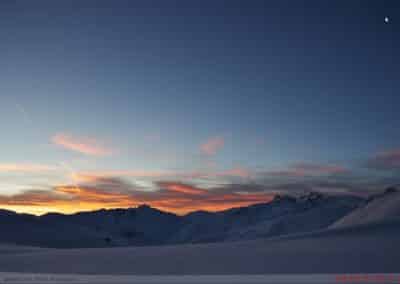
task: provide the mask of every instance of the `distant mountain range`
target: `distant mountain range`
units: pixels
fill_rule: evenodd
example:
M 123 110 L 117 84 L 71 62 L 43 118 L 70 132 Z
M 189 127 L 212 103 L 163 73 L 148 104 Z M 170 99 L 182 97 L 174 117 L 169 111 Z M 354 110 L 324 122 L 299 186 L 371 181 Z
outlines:
M 246 240 L 315 231 L 333 227 L 348 226 L 370 222 L 376 222 L 400 216 L 400 192 L 394 188 L 389 188 L 384 192 L 366 199 L 348 195 L 325 195 L 313 192 L 300 197 L 282 196 L 276 196 L 273 201 L 263 204 L 259 204 L 212 213 L 204 211 L 197 211 L 184 216 L 179 216 L 158 210 L 145 205 L 136 208 L 103 210 L 66 215 L 54 213 L 38 216 L 26 214 L 18 214 L 12 211 L 0 210 L 0 243 L 9 243 L 22 245 L 63 248 L 162 245 L 171 244 L 217 242 Z

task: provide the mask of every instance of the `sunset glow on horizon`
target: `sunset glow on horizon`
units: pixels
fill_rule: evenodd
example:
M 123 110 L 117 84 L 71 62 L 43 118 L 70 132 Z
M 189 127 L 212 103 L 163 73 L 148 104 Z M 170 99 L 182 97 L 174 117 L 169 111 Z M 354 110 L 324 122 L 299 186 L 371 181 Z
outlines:
M 265 203 L 270 202 L 274 196 L 261 193 L 253 194 L 222 193 L 218 194 L 180 183 L 164 182 L 161 191 L 146 194 L 129 190 L 122 192 L 107 191 L 99 188 L 95 188 L 78 186 L 60 186 L 50 191 L 25 192 L 17 195 L 6 197 L 0 197 L 1 208 L 14 211 L 20 213 L 25 213 L 37 215 L 42 215 L 50 212 L 55 213 L 71 214 L 79 212 L 106 209 L 128 208 L 137 207 L 141 205 L 147 205 L 157 209 L 181 215 L 200 210 L 214 212 L 237 207 L 241 207 L 259 203 Z

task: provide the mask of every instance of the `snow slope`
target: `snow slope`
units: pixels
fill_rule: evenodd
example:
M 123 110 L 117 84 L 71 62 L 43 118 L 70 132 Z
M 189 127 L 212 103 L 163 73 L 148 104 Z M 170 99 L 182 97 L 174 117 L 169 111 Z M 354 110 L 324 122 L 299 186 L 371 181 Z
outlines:
M 227 241 L 248 240 L 286 234 L 310 231 L 322 229 L 327 227 L 350 212 L 360 204 L 362 200 L 358 198 L 350 196 L 326 196 L 316 193 L 311 193 L 297 198 L 286 196 L 279 196 L 269 203 L 265 204 L 258 204 L 246 207 L 232 209 L 215 213 L 203 212 L 201 211 L 192 213 L 184 217 L 184 223 L 180 230 L 172 236 L 170 243 L 198 243 Z
M 0 252 L 0 271 L 13 272 L 55 273 L 110 274 L 163 274 L 185 275 L 190 274 L 256 274 L 279 273 L 391 273 L 400 271 L 400 250 L 396 249 L 400 235 L 400 219 L 390 221 L 345 228 L 326 230 L 318 232 L 301 234 L 262 240 L 220 243 L 165 246 L 104 248 L 82 249 L 39 249 L 22 253 L 17 248 L 13 254 L 11 249 L 6 253 Z
M 332 226 L 333 227 L 353 226 L 353 225 L 369 223 L 373 222 L 377 222 L 394 218 L 400 217 L 400 191 L 397 189 L 392 187 L 387 189 L 382 193 L 371 196 L 369 199 L 358 208 L 342 218 L 335 222 Z

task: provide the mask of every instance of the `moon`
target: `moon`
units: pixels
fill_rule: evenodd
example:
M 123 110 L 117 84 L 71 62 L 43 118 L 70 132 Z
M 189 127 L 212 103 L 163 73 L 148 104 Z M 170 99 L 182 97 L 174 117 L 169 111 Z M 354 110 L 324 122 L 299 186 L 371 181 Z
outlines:
M 389 18 L 387 17 L 384 18 L 385 23 L 389 23 Z

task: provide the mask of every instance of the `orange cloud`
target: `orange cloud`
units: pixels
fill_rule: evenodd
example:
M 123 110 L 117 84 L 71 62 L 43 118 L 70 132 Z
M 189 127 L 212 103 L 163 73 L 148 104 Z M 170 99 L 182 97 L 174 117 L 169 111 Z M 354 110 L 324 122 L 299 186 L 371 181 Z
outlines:
M 180 193 L 183 193 L 193 195 L 201 195 L 206 194 L 207 191 L 204 190 L 196 187 L 181 183 L 171 182 L 161 182 L 160 181 L 159 186 L 169 191 Z
M 109 192 L 94 188 L 86 187 L 79 187 L 67 185 L 65 186 L 57 186 L 50 190 L 28 191 L 10 196 L 0 196 L 0 204 L 1 208 L 12 210 L 23 213 L 42 214 L 50 212 L 73 213 L 81 211 L 95 210 L 102 208 L 125 208 L 135 206 L 141 203 L 135 202 L 129 194 L 118 193 Z
M 0 172 L 17 172 L 28 173 L 43 172 L 55 170 L 55 167 L 54 167 L 47 165 L 38 164 L 24 163 L 4 163 L 0 164 Z
M 69 150 L 77 152 L 88 155 L 97 156 L 105 156 L 110 155 L 114 152 L 107 148 L 96 140 L 92 138 L 73 137 L 71 134 L 58 133 L 51 138 L 51 141 L 55 144 Z
M 212 212 L 224 210 L 236 207 L 248 206 L 252 204 L 270 202 L 273 198 L 273 194 L 259 193 L 239 193 L 232 191 L 228 188 L 216 188 L 207 190 L 183 183 L 167 182 L 169 183 L 160 183 L 164 189 L 160 191 L 166 190 L 169 194 L 165 195 L 163 199 L 153 200 L 150 204 L 154 207 L 179 214 L 185 214 L 192 211 L 201 210 L 212 211 Z
M 203 154 L 205 155 L 212 156 L 216 154 L 221 148 L 223 148 L 225 142 L 223 137 L 214 137 L 209 139 L 204 143 L 205 144 L 200 145 L 200 149 Z
M 264 193 L 242 193 L 226 188 L 204 189 L 187 184 L 176 182 L 158 182 L 159 189 L 154 191 L 142 191 L 118 179 L 106 179 L 86 184 L 76 185 L 68 185 L 56 186 L 51 190 L 33 191 L 29 191 L 9 196 L 0 196 L 0 206 L 3 208 L 23 212 L 37 214 L 42 214 L 51 211 L 70 213 L 81 211 L 93 210 L 103 208 L 124 208 L 133 207 L 143 204 L 147 204 L 158 209 L 181 214 L 199 210 L 217 211 L 235 207 L 245 206 L 257 203 L 268 202 L 273 199 L 273 195 Z

